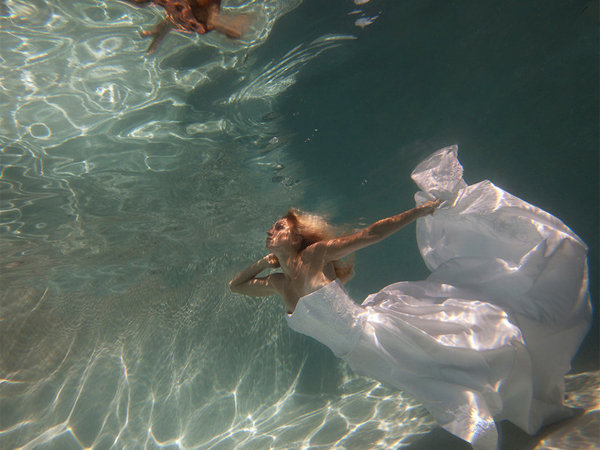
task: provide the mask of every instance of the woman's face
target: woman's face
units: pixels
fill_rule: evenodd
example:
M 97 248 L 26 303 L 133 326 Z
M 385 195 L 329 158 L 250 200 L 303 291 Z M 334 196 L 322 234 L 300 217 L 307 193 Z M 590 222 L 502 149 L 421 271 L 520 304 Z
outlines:
M 290 246 L 295 247 L 295 245 L 299 239 L 299 236 L 291 226 L 288 220 L 283 218 L 275 222 L 271 228 L 267 231 L 266 246 L 267 250 L 275 250 L 279 248 Z

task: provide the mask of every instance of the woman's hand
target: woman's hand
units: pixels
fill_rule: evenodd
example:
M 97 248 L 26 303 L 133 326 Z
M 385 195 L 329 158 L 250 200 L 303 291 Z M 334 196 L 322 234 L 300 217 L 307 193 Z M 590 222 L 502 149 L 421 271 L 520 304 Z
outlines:
M 442 200 L 440 199 L 434 199 L 436 200 L 432 200 L 425 203 L 419 207 L 421 216 L 424 216 L 433 214 L 436 209 L 442 204 Z
M 274 254 L 268 254 L 240 272 L 229 282 L 229 286 L 232 292 L 258 297 L 271 295 L 280 293 L 282 284 L 283 274 L 279 272 L 273 273 L 264 277 L 259 277 L 258 274 L 267 269 L 281 267 L 277 258 Z
M 272 253 L 270 253 L 263 258 L 263 260 L 267 266 L 267 267 L 272 268 L 276 268 L 280 267 L 280 264 L 276 256 Z

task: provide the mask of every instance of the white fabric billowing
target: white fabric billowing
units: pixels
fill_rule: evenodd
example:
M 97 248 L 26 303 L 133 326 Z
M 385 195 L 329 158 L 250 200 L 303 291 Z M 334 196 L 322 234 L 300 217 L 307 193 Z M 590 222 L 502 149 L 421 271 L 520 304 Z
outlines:
M 433 215 L 417 220 L 417 239 L 424 261 L 433 272 L 425 281 L 395 283 L 368 297 L 361 306 L 354 304 L 338 280 L 300 299 L 294 313 L 287 318 L 291 328 L 320 340 L 346 361 L 357 373 L 374 378 L 389 386 L 409 391 L 419 399 L 442 427 L 479 448 L 497 448 L 497 432 L 494 420 L 508 419 L 527 432 L 534 433 L 543 425 L 566 417 L 570 413 L 563 405 L 564 391 L 563 378 L 590 324 L 591 314 L 587 274 L 587 246 L 558 219 L 485 181 L 469 186 L 464 181 L 455 146 L 436 151 L 413 171 L 412 177 L 422 191 L 415 195 L 418 204 L 435 197 L 446 201 Z

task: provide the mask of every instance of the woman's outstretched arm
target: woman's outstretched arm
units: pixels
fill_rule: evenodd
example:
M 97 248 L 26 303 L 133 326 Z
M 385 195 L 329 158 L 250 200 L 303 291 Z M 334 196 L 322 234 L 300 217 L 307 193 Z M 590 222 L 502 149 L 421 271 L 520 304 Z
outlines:
M 433 213 L 437 207 L 441 204 L 441 200 L 437 199 L 436 200 L 427 202 L 420 206 L 411 209 L 397 215 L 382 219 L 372 224 L 360 231 L 354 234 L 337 238 L 324 242 L 325 250 L 324 257 L 330 261 L 338 260 L 360 249 L 381 241 L 416 219 Z
M 279 267 L 279 263 L 275 255 L 269 254 L 243 270 L 234 277 L 229 283 L 230 291 L 237 293 L 257 297 L 274 295 L 279 293 L 281 289 L 280 287 L 283 281 L 283 274 L 279 273 L 275 273 L 262 277 L 255 276 L 269 268 L 275 268 Z

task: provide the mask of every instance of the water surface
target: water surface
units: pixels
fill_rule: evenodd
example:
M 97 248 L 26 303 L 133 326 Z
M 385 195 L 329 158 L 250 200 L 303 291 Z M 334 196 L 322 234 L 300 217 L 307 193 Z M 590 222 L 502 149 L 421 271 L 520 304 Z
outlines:
M 594 2 L 475 2 L 389 1 L 351 2 L 229 0 L 223 4 L 234 11 L 252 11 L 257 20 L 245 39 L 236 42 L 213 33 L 202 37 L 171 33 L 152 57 L 144 54 L 149 43 L 137 34 L 161 20 L 160 9 L 135 7 L 121 1 L 5 1 L 0 3 L 0 227 L 0 318 L 0 446 L 4 448 L 206 448 L 388 447 L 461 444 L 438 432 L 430 417 L 414 398 L 353 374 L 322 345 L 288 331 L 278 299 L 248 299 L 228 293 L 227 281 L 245 265 L 263 255 L 264 232 L 290 205 L 327 213 L 337 222 L 357 226 L 413 206 L 410 171 L 422 158 L 439 147 L 458 144 L 468 183 L 486 179 L 562 218 L 590 247 L 591 299 L 598 310 L 598 20 Z M 567 381 L 570 405 L 587 408 L 587 413 L 530 441 L 521 433 L 505 426 L 504 447 L 515 448 L 515 442 L 563 448 L 597 441 L 598 319 L 574 363 L 575 372 Z M 367 249 L 356 257 L 357 274 L 348 289 L 357 300 L 391 282 L 426 277 L 410 227 L 383 246 Z

